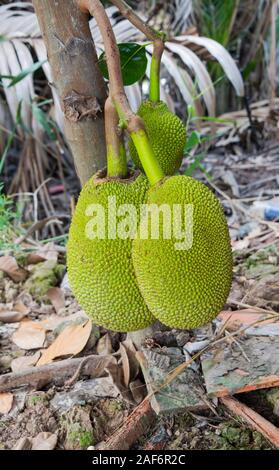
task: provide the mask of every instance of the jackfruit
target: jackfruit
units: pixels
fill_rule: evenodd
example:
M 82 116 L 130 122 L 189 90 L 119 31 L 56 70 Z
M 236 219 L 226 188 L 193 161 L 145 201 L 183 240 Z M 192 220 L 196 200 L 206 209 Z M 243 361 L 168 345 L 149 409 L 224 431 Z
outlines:
M 226 300 L 230 290 L 232 275 L 232 256 L 228 228 L 221 204 L 211 191 L 199 181 L 187 176 L 174 176 L 164 179 L 148 191 L 148 206 L 153 218 L 147 212 L 141 222 L 136 237 L 133 242 L 132 253 L 133 262 L 140 290 L 152 314 L 164 324 L 173 328 L 190 329 L 195 328 L 207 323 L 216 317 Z M 154 215 L 160 207 L 159 216 L 158 233 L 152 230 L 150 219 L 156 222 Z M 165 222 L 167 215 L 167 206 L 171 212 L 171 233 L 168 232 L 169 225 Z M 175 208 L 181 208 L 181 225 L 179 212 L 175 212 Z M 180 234 L 178 228 L 182 229 Z
M 186 131 L 183 123 L 176 115 L 170 112 L 166 104 L 162 101 L 155 103 L 147 100 L 141 104 L 137 113 L 144 121 L 146 131 L 155 155 L 165 175 L 172 175 L 180 168 L 183 156 L 183 152 L 186 142 Z M 129 149 L 131 157 L 136 167 L 142 170 L 142 166 L 137 151 L 131 138 L 129 139 Z
M 128 179 L 120 179 L 104 178 L 106 172 L 102 171 L 92 177 L 83 188 L 79 197 L 70 227 L 67 251 L 67 263 L 70 285 L 78 302 L 95 324 L 117 331 L 132 331 L 144 328 L 153 323 L 154 319 L 147 307 L 139 291 L 136 280 L 131 257 L 131 246 L 132 240 L 129 236 L 125 239 L 120 238 L 118 230 L 121 223 L 124 231 L 126 226 L 125 221 L 125 209 L 122 215 L 115 213 L 122 204 L 132 204 L 138 210 L 141 203 L 145 201 L 148 182 L 145 176 L 138 171 Z M 96 238 L 92 237 L 95 232 Z

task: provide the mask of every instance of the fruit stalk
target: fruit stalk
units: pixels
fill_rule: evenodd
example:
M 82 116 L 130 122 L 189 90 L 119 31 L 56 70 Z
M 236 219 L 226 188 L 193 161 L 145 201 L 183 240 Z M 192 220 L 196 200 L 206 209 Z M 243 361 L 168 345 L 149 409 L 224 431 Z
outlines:
M 152 186 L 159 182 L 164 176 L 164 174 L 155 156 L 152 148 L 149 142 L 142 119 L 133 113 L 131 109 L 124 91 L 119 53 L 114 33 L 108 17 L 102 4 L 99 0 L 77 0 L 78 7 L 85 13 L 89 13 L 95 18 L 101 33 L 103 39 L 107 61 L 110 86 L 110 94 L 119 117 L 121 125 L 126 128 L 131 135 L 141 160 L 144 170 L 149 181 Z
M 160 101 L 160 77 L 161 61 L 162 55 L 164 51 L 164 45 L 163 41 L 156 40 L 153 44 L 153 52 L 151 61 L 150 74 L 150 86 L 149 97 L 150 101 L 156 103 Z
M 106 101 L 105 106 L 105 132 L 106 136 L 107 158 L 107 176 L 110 177 L 121 178 L 125 178 L 127 174 L 126 154 L 123 139 L 123 130 L 119 126 L 119 120 L 117 112 L 113 104 L 111 97 L 109 96 Z
M 164 51 L 164 34 L 155 30 L 155 29 L 151 27 L 138 16 L 124 0 L 111 0 L 111 3 L 116 6 L 124 18 L 125 17 L 127 19 L 138 29 L 151 41 L 153 42 L 153 51 L 151 63 L 150 74 L 150 92 L 149 97 L 150 101 L 154 102 L 158 102 L 160 99 L 160 74 L 161 58 Z

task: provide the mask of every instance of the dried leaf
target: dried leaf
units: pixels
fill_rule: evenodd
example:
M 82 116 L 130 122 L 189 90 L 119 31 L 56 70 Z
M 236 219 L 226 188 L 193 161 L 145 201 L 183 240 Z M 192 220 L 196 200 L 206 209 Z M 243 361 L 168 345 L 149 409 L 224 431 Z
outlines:
M 54 314 L 47 318 L 41 321 L 40 324 L 46 331 L 52 331 L 59 327 L 62 323 L 71 322 L 75 322 L 80 319 L 82 319 L 86 320 L 88 318 L 82 310 L 71 315 L 65 316 L 59 316 Z
M 69 355 L 75 355 L 81 352 L 84 348 L 90 336 L 92 325 L 91 321 L 89 319 L 87 322 L 82 324 L 76 325 L 70 325 L 64 329 L 60 335 L 56 339 L 48 349 L 44 351 L 40 359 L 36 365 L 39 366 L 53 362 L 51 361 L 58 357 Z
M 131 391 L 133 398 L 137 404 L 141 403 L 144 398 L 146 394 L 146 389 L 145 385 L 140 381 L 142 380 L 137 379 L 137 380 L 130 382 L 129 387 Z
M 19 372 L 29 368 L 35 365 L 39 359 L 42 352 L 38 351 L 33 355 L 19 357 L 11 361 L 11 368 L 12 372 Z
M 0 258 L 0 270 L 1 270 L 5 273 L 15 282 L 20 282 L 25 280 L 28 276 L 28 271 L 18 265 L 17 262 L 13 256 L 3 256 L 1 257 Z
M 54 307 L 55 311 L 58 313 L 59 310 L 65 307 L 65 299 L 63 291 L 58 287 L 52 287 L 47 291 L 47 295 L 51 302 Z
M 108 333 L 103 336 L 102 336 L 98 342 L 96 350 L 99 355 L 107 355 L 111 354 L 113 350 L 112 346 L 111 339 Z
M 53 242 L 49 242 L 35 252 L 29 254 L 27 258 L 27 263 L 30 264 L 36 264 L 43 261 L 50 260 L 54 260 L 56 263 L 58 259 L 58 252 Z
M 37 349 L 43 347 L 44 342 L 46 333 L 44 328 L 37 322 L 29 321 L 23 321 L 17 331 L 12 335 L 12 341 L 19 347 L 26 350 Z
M 11 410 L 13 402 L 13 394 L 9 392 L 5 393 L 0 393 L 0 413 L 3 414 L 7 414 Z
M 25 315 L 21 313 L 16 311 L 11 311 L 3 310 L 1 311 L 0 312 L 0 322 L 7 323 L 15 323 L 19 322 L 23 319 Z
M 27 307 L 21 302 L 18 302 L 13 308 L 13 310 L 0 310 L 0 322 L 7 323 L 16 323 L 21 321 L 30 311 L 31 310 Z
M 130 379 L 131 381 L 135 379 L 138 375 L 140 367 L 139 363 L 136 356 L 137 351 L 131 339 L 130 338 L 126 338 L 122 343 L 122 344 L 125 348 L 128 356 L 130 369 Z
M 123 345 L 121 342 L 119 350 L 121 357 L 123 372 L 124 381 L 124 385 L 127 387 L 129 386 L 130 378 L 130 367 L 128 355 L 126 349 Z
M 52 450 L 56 447 L 57 441 L 57 436 L 58 435 L 47 432 L 42 432 L 32 439 L 32 450 Z

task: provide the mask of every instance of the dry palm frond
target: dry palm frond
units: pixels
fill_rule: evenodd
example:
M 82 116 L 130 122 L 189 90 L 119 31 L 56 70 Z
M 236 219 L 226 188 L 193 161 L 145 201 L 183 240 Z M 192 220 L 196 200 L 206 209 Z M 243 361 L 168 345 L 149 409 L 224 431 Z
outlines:
M 190 35 L 192 36 L 181 36 L 167 42 L 166 47 L 166 53 L 163 57 L 163 63 L 166 69 L 172 77 L 186 103 L 193 103 L 197 95 L 202 96 L 207 110 L 210 115 L 215 115 L 215 96 L 213 84 L 203 62 L 193 50 L 197 44 L 209 50 L 212 55 L 220 62 L 235 88 L 238 95 L 243 95 L 243 85 L 240 74 L 236 65 L 232 58 L 222 46 L 212 40 Z M 46 59 L 46 52 L 40 33 L 38 23 L 31 4 L 23 2 L 17 2 L 10 5 L 3 5 L 0 9 L 1 18 L 0 23 L 0 35 L 5 37 L 5 41 L 1 43 L 1 53 L 4 57 L 0 72 L 7 75 L 7 71 L 15 74 L 30 63 L 32 59 L 29 48 L 33 46 L 39 61 Z M 13 119 L 16 114 L 20 100 L 24 101 L 22 120 L 26 125 L 30 124 L 31 114 L 29 103 L 34 97 L 34 88 L 32 77 L 30 76 L 13 87 L 5 90 L 6 97 Z M 144 37 L 125 19 L 119 19 L 116 7 L 108 7 L 107 11 L 112 23 L 118 42 L 144 41 Z M 191 2 L 187 1 L 175 0 L 174 5 L 176 14 L 174 22 L 177 30 L 180 23 L 184 25 L 191 12 Z M 138 106 L 141 96 L 139 85 L 137 84 L 126 89 L 134 109 Z M 98 53 L 102 52 L 103 46 L 100 34 L 94 19 L 92 19 L 90 25 Z M 60 128 L 63 129 L 63 121 L 58 99 L 54 90 L 52 90 L 55 107 L 55 118 Z M 43 68 L 49 82 L 51 82 L 50 64 L 44 63 Z M 200 103 L 196 103 L 196 109 L 202 112 Z M 147 55 L 151 54 L 152 48 L 147 46 Z M 196 82 L 194 85 L 193 78 Z
M 242 137 L 251 127 L 251 123 L 247 114 L 247 109 L 237 111 L 223 114 L 224 115 L 219 116 L 218 122 L 215 123 L 216 137 L 215 147 L 220 147 L 235 143 L 239 143 Z M 255 128 L 262 129 L 267 128 L 269 137 L 272 133 L 272 128 L 275 135 L 278 133 L 277 126 L 279 111 L 279 97 L 273 100 L 273 106 L 271 110 L 269 99 L 253 103 L 250 107 L 253 118 L 253 124 Z M 205 122 L 202 128 L 202 132 L 207 136 L 210 132 L 210 127 Z

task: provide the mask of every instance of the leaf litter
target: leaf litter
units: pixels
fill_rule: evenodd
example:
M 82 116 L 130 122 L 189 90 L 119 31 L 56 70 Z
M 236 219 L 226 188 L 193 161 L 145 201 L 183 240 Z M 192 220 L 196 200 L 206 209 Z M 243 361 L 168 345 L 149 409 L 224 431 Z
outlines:
M 206 379 L 198 396 L 203 404 L 203 411 L 183 409 L 178 415 L 173 409 L 171 415 L 160 414 L 155 419 L 150 403 L 151 397 L 160 394 L 165 400 L 170 392 L 172 402 L 176 404 L 183 370 L 191 370 L 191 374 L 200 375 L 203 362 L 213 357 L 212 371 L 216 360 L 228 365 L 228 356 L 236 361 L 223 376 L 231 385 L 230 394 L 236 392 L 235 376 L 239 382 L 250 382 L 255 347 L 246 349 L 250 341 L 256 341 L 259 349 L 265 341 L 264 352 L 271 342 L 276 349 L 278 325 L 278 223 L 266 221 L 252 214 L 246 199 L 257 197 L 257 187 L 252 184 L 259 176 L 250 169 L 246 172 L 242 161 L 219 149 L 214 157 L 217 162 L 212 168 L 216 176 L 213 182 L 225 207 L 233 211 L 229 219 L 235 262 L 235 273 L 231 295 L 225 308 L 211 327 L 190 332 L 165 329 L 160 325 L 155 325 L 153 337 L 146 339 L 144 354 L 148 359 L 145 365 L 150 374 L 143 377 L 136 350 L 131 340 L 123 335 L 110 332 L 91 324 L 74 300 L 64 273 L 64 259 L 54 243 L 40 244 L 28 254 L 18 259 L 11 256 L 0 258 L 0 286 L 1 296 L 0 325 L 0 365 L 3 376 L 11 371 L 18 380 L 23 373 L 38 374 L 45 367 L 59 366 L 66 359 L 67 368 L 73 359 L 78 362 L 65 377 L 60 373 L 59 385 L 54 381 L 55 371 L 48 382 L 37 377 L 23 394 L 18 409 L 14 406 L 18 399 L 14 391 L 0 392 L 0 404 L 10 425 L 0 432 L 0 442 L 8 448 L 80 448 L 116 445 L 124 447 L 123 437 L 127 431 L 132 435 L 128 445 L 143 448 L 149 441 L 151 448 L 207 448 L 239 448 L 240 444 L 246 448 L 271 448 L 275 445 L 247 426 L 236 424 L 215 398 L 208 398 L 209 384 L 206 371 L 202 376 Z M 159 380 L 154 375 L 154 367 L 163 371 L 164 363 L 175 354 L 175 349 L 179 349 L 185 360 L 177 367 L 169 363 L 170 368 Z M 270 369 L 276 375 L 275 364 L 270 357 L 267 375 L 260 364 L 262 393 L 277 382 L 270 382 Z M 100 356 L 97 376 L 93 377 L 90 362 L 96 367 L 91 355 Z M 244 163 L 256 167 L 261 158 L 248 155 Z M 276 190 L 270 179 L 263 188 L 263 195 Z M 218 161 L 223 169 L 232 171 L 228 178 L 223 178 L 224 173 L 218 173 Z M 67 419 L 63 420 L 60 415 L 68 400 Z M 209 153 L 203 163 L 210 169 L 212 157 Z M 275 415 L 271 413 L 267 417 L 276 424 Z M 235 396 L 241 404 L 242 393 Z M 217 366 L 216 380 L 221 381 Z M 115 424 L 109 428 L 108 417 Z M 194 362 L 196 368 L 189 369 Z M 141 427 L 144 418 L 146 425 Z

